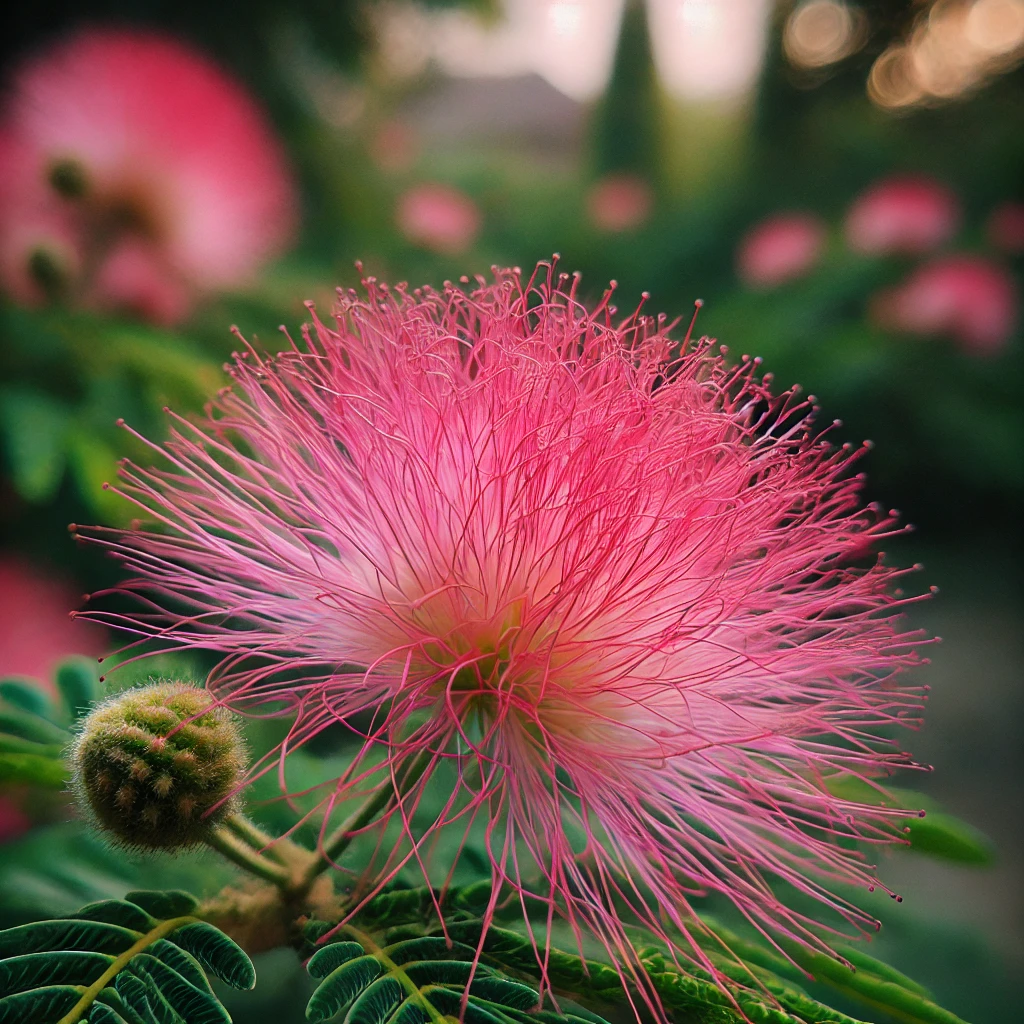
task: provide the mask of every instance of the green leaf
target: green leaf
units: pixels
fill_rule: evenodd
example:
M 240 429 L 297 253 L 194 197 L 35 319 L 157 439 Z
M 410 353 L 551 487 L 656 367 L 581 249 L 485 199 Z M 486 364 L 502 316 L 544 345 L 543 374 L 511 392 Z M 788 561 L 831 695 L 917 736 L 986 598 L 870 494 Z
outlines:
M 58 919 L 49 921 L 34 922 L 0 931 L 0 958 L 28 953 L 55 950 L 87 950 L 95 952 L 118 954 L 126 950 L 140 937 L 139 933 L 125 928 L 101 922 Z
M 213 990 L 202 967 L 194 957 L 170 941 L 162 939 L 155 942 L 149 946 L 148 952 L 174 970 L 194 986 L 212 994 Z
M 390 974 L 377 979 L 367 986 L 355 1000 L 345 1018 L 345 1024 L 383 1024 L 398 1008 L 404 1000 L 406 993 L 401 983 Z
M 451 942 L 443 936 L 418 936 L 394 942 L 381 948 L 358 932 L 360 941 L 343 940 L 318 949 L 307 965 L 312 975 L 323 979 L 307 1005 L 306 1016 L 311 1021 L 324 1021 L 348 1007 L 344 1024 L 420 1024 L 431 1019 L 436 1024 L 447 1014 L 480 1024 L 567 1024 L 564 1014 L 549 1013 L 549 1019 L 532 1013 L 541 1001 L 538 989 L 521 980 L 500 975 L 491 964 L 478 962 L 475 948 L 459 941 Z M 578 1024 L 606 1024 L 596 1013 L 591 1021 L 578 1020 Z M 516 942 L 529 945 L 529 939 L 519 935 Z M 531 965 L 536 973 L 536 960 L 531 955 Z
M 485 1000 L 526 1011 L 536 1008 L 538 1004 L 538 992 L 522 983 L 494 977 L 479 977 L 471 983 L 471 994 L 478 996 Z
M 37 743 L 51 745 L 65 745 L 69 738 L 67 731 L 44 718 L 12 707 L 0 708 L 0 733 L 7 734 Z
M 63 790 L 66 786 L 70 776 L 66 763 L 60 758 L 32 753 L 20 753 L 0 751 L 0 783 L 11 784 L 27 784 L 52 789 Z
M 8 460 L 15 489 L 29 503 L 42 503 L 54 497 L 64 472 L 65 454 L 70 416 L 66 406 L 41 392 L 24 388 L 11 388 L 0 391 L 0 427 L 3 431 Z
M 325 977 L 338 967 L 352 959 L 364 954 L 363 946 L 355 942 L 339 941 L 322 947 L 315 952 L 306 965 L 308 973 L 315 978 L 321 978 Z
M 213 994 L 195 987 L 165 963 L 147 954 L 141 954 L 132 960 L 128 970 L 137 976 L 147 976 L 155 985 L 159 998 L 165 1000 L 174 1012 L 190 1024 L 231 1024 L 230 1016 Z M 175 1024 L 174 1020 L 168 1021 L 160 1020 L 158 1024 Z
M 73 918 L 36 922 L 0 931 L 0 1020 L 55 1024 L 69 1013 L 75 1021 L 95 1020 L 133 1024 L 230 1024 L 230 1017 L 213 992 L 202 965 L 207 965 L 230 983 L 251 988 L 255 977 L 249 958 L 223 932 L 186 914 L 158 919 L 134 901 L 106 900 L 83 906 Z M 140 891 L 134 895 L 149 906 L 161 910 L 195 909 L 195 899 L 182 892 L 158 893 Z M 192 956 L 189 949 L 198 950 L 200 960 Z
M 158 1009 L 165 1011 L 157 1013 L 150 998 L 151 993 L 144 982 L 127 971 L 122 971 L 115 981 L 115 989 L 126 1007 L 146 1024 L 177 1024 L 172 1014 L 166 1012 L 169 1008 L 159 1006 L 161 1001 L 157 1000 Z
M 110 1006 L 102 1003 L 97 1002 L 94 1006 L 88 1019 L 90 1024 L 137 1024 L 137 1022 L 130 1022 Z
M 57 1021 L 75 1005 L 80 996 L 80 989 L 65 985 L 53 985 L 20 993 L 0 999 L 0 1024 L 43 1024 L 50 1021 Z
M 114 956 L 87 951 L 47 951 L 12 957 L 0 961 L 0 997 L 46 985 L 90 985 L 110 966 Z
M 992 864 L 995 858 L 993 844 L 981 831 L 951 815 L 941 812 L 928 812 L 925 817 L 908 820 L 910 847 L 916 852 L 959 863 L 982 866 Z
M 114 987 L 106 987 L 97 996 L 89 1017 L 90 1024 L 97 1019 L 97 1013 L 105 1020 L 111 1019 L 103 1016 L 102 1007 L 114 1013 L 116 1020 L 122 1020 L 129 1024 L 146 1024 L 124 1002 Z
M 9 704 L 29 714 L 52 720 L 55 709 L 49 697 L 37 682 L 29 679 L 11 678 L 0 679 L 0 697 Z
M 105 900 L 89 904 L 81 908 L 73 917 L 81 919 L 105 922 L 143 933 L 148 931 L 158 922 L 133 902 L 121 900 Z
M 994 859 L 994 849 L 990 840 L 975 827 L 941 810 L 936 803 L 925 795 L 910 790 L 888 787 L 884 787 L 881 791 L 862 779 L 847 775 L 836 775 L 825 781 L 829 792 L 842 799 L 878 806 L 898 807 L 923 810 L 923 814 L 908 815 L 901 823 L 901 828 L 908 829 L 909 849 L 922 854 L 959 863 L 982 866 L 991 864 Z
M 63 660 L 57 668 L 55 675 L 56 684 L 72 722 L 76 722 L 86 715 L 100 698 L 101 688 L 98 679 L 98 670 L 95 661 L 81 656 L 75 656 Z
M 255 986 L 255 969 L 247 954 L 231 939 L 217 928 L 205 922 L 192 922 L 176 930 L 174 934 L 174 943 L 190 953 L 205 969 L 236 989 L 249 990 Z
M 167 920 L 172 918 L 191 915 L 198 909 L 199 903 L 191 894 L 181 890 L 154 891 L 148 890 L 133 890 L 125 893 L 125 900 L 141 908 L 154 918 Z
M 306 1016 L 308 1020 L 315 1022 L 329 1019 L 347 1005 L 368 985 L 384 971 L 383 965 L 374 956 L 364 955 L 343 964 L 326 976 L 309 1000 L 306 1010 Z

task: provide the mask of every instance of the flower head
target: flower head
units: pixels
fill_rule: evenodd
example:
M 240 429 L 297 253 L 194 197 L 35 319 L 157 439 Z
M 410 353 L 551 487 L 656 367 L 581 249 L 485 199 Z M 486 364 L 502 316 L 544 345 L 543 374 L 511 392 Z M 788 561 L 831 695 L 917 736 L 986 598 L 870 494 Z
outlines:
M 590 221 L 598 230 L 611 233 L 630 231 L 640 228 L 650 217 L 654 202 L 653 190 L 645 179 L 636 174 L 607 174 L 595 182 L 588 192 L 586 199 L 587 213 Z
M 477 206 L 469 196 L 454 187 L 436 183 L 424 183 L 412 187 L 399 197 L 395 217 L 398 229 L 410 242 L 444 255 L 453 255 L 463 252 L 472 246 L 481 229 L 481 215 Z
M 949 335 L 966 351 L 981 355 L 996 353 L 1002 350 L 1016 328 L 1020 314 L 1017 290 L 1013 277 L 1004 267 L 986 258 L 970 254 L 955 254 L 933 260 L 916 269 L 903 284 L 877 295 L 873 305 L 874 318 L 884 326 L 911 334 L 924 336 Z
M 1024 203 L 1007 201 L 998 205 L 991 213 L 986 223 L 986 236 L 989 243 L 994 247 L 1010 255 L 1019 255 L 1024 253 Z
M 707 340 L 679 345 L 663 318 L 616 315 L 608 294 L 593 312 L 577 300 L 577 281 L 542 265 L 527 282 L 514 270 L 469 289 L 390 289 L 370 278 L 365 299 L 345 292 L 334 325 L 315 320 L 303 343 L 273 360 L 248 350 L 233 366 L 234 383 L 202 423 L 177 422 L 162 471 L 126 467 L 123 491 L 151 516 L 134 532 L 90 531 L 136 574 L 124 589 L 144 603 L 139 615 L 91 613 L 149 638 L 224 654 L 208 685 L 235 708 L 283 701 L 296 716 L 287 749 L 337 721 L 364 736 L 364 754 L 336 784 L 326 807 L 405 773 L 416 780 L 396 809 L 411 842 L 391 856 L 378 878 L 421 851 L 432 830 L 483 820 L 495 878 L 593 930 L 618 957 L 629 956 L 621 916 L 627 912 L 660 934 L 695 928 L 688 904 L 693 895 L 721 892 L 757 924 L 820 945 L 815 923 L 779 902 L 769 881 L 782 879 L 858 926 L 871 920 L 828 889 L 833 884 L 876 885 L 868 859 L 848 841 L 897 842 L 900 812 L 831 796 L 830 778 L 880 778 L 908 760 L 887 737 L 891 726 L 915 722 L 922 692 L 901 682 L 917 638 L 900 632 L 893 569 L 863 556 L 872 542 L 893 532 L 893 516 L 861 504 L 854 449 L 830 447 L 811 425 L 812 406 L 792 391 L 773 398 L 750 359 L 731 367 Z M 453 783 L 445 806 L 421 832 L 411 817 L 421 794 L 438 772 Z M 415 755 L 423 774 L 402 768 Z
M 948 188 L 929 178 L 917 176 L 896 176 L 878 181 L 858 197 L 847 214 L 846 233 L 848 244 L 856 251 L 870 254 L 899 253 L 914 255 L 929 251 L 949 240 L 956 231 L 960 217 L 959 205 L 955 196 Z
M 818 261 L 825 242 L 825 226 L 817 216 L 805 213 L 786 213 L 769 217 L 755 225 L 742 239 L 736 254 L 738 276 L 748 287 L 761 289 L 773 288 L 807 274 Z
M 12 141 L 0 147 L 0 169 L 10 184 L 0 194 L 0 249 L 20 248 L 22 263 L 32 255 L 19 240 L 26 232 L 23 222 L 38 223 L 40 210 L 66 230 L 54 229 L 54 244 L 67 245 L 69 232 L 80 263 L 94 272 L 94 279 L 76 282 L 85 299 L 99 305 L 121 302 L 156 312 L 158 319 L 180 318 L 187 305 L 182 298 L 205 290 L 242 285 L 264 259 L 277 253 L 292 234 L 295 216 L 295 195 L 282 150 L 256 105 L 240 86 L 199 53 L 169 37 L 142 30 L 95 30 L 81 31 L 29 60 L 17 71 L 2 119 L 3 135 Z M 135 269 L 122 276 L 116 270 L 127 262 Z M 144 248 L 146 269 L 139 271 Z

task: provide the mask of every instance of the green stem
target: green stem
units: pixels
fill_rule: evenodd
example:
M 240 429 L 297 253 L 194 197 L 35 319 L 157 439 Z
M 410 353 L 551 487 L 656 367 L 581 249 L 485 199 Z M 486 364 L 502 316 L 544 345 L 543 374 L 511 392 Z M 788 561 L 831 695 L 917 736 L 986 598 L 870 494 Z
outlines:
M 419 780 L 431 759 L 431 755 L 425 751 L 415 759 L 405 774 L 400 777 L 396 789 L 390 789 L 383 786 L 322 842 L 317 858 L 311 862 L 303 874 L 301 885 L 308 888 L 323 871 L 336 864 L 353 839 L 356 833 L 371 823 L 377 815 L 412 787 Z
M 290 874 L 284 867 L 265 858 L 222 826 L 212 832 L 205 840 L 210 847 L 245 870 L 279 887 L 289 886 L 292 880 Z
M 289 862 L 288 851 L 281 847 L 295 847 L 295 851 L 307 852 L 296 846 L 288 840 L 276 839 L 264 831 L 240 814 L 234 814 L 225 819 L 224 826 L 232 832 L 238 838 L 256 850 L 257 854 L 264 855 L 286 866 Z

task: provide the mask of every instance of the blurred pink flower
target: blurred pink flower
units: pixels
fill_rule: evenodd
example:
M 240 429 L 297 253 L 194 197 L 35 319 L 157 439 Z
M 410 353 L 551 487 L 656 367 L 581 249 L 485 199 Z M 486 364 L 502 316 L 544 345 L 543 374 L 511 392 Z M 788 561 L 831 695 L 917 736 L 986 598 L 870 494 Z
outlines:
M 452 255 L 465 251 L 474 243 L 482 225 L 481 213 L 472 199 L 456 188 L 440 183 L 424 183 L 411 188 L 399 197 L 395 216 L 398 229 L 409 241 L 441 254 Z
M 630 174 L 610 174 L 596 181 L 589 191 L 586 202 L 588 215 L 592 223 L 600 230 L 608 232 L 622 232 L 640 227 L 650 216 L 653 205 L 653 194 L 650 185 L 641 177 Z
M 894 176 L 877 182 L 859 196 L 849 209 L 846 220 L 846 237 L 851 249 L 866 254 L 901 253 L 910 255 L 923 253 L 948 241 L 956 231 L 960 217 L 959 205 L 955 195 L 946 187 L 931 179 L 919 176 Z
M 389 173 L 397 173 L 409 170 L 415 162 L 419 149 L 419 142 L 413 127 L 399 118 L 392 118 L 380 124 L 369 141 L 369 152 L 372 159 L 380 169 Z
M 18 802 L 9 795 L 0 794 L 0 843 L 12 841 L 29 830 L 32 824 L 31 820 L 26 814 Z
M 138 530 L 89 529 L 83 536 L 113 552 L 135 575 L 121 589 L 139 610 L 93 611 L 89 617 L 128 629 L 135 642 L 220 651 L 208 685 L 232 707 L 296 714 L 286 743 L 253 771 L 259 774 L 332 723 L 368 721 L 363 749 L 323 797 L 324 820 L 376 786 L 388 794 L 413 758 L 422 766 L 386 817 L 405 832 L 368 871 L 366 893 L 427 852 L 432 828 L 487 824 L 495 900 L 502 883 L 575 927 L 588 924 L 614 957 L 632 959 L 623 908 L 681 953 L 717 970 L 692 942 L 692 895 L 718 893 L 759 926 L 824 951 L 831 937 L 803 910 L 783 905 L 772 885 L 784 881 L 858 930 L 872 918 L 829 887 L 878 885 L 859 838 L 870 848 L 901 842 L 906 810 L 836 797 L 826 783 L 830 777 L 880 778 L 910 762 L 893 741 L 894 727 L 916 724 L 924 691 L 901 674 L 917 662 L 918 634 L 905 632 L 899 570 L 864 552 L 898 530 L 891 512 L 864 504 L 854 466 L 865 449 L 829 446 L 808 402 L 793 391 L 772 396 L 751 359 L 730 365 L 709 340 L 673 339 L 661 317 L 613 314 L 611 290 L 590 310 L 577 297 L 578 280 L 542 264 L 529 278 L 508 270 L 472 288 L 414 289 L 366 281 L 366 296 L 343 292 L 337 318 L 313 323 L 297 347 L 270 361 L 250 348 L 231 367 L 235 385 L 212 401 L 206 420 L 176 418 L 160 470 L 124 465 L 122 492 L 151 513 Z M 434 772 L 442 773 L 444 804 L 418 826 L 412 817 Z
M 48 575 L 19 558 L 4 555 L 0 560 L 0 676 L 23 675 L 39 680 L 48 691 L 52 691 L 50 676 L 57 662 L 69 654 L 100 655 L 105 645 L 103 631 L 85 622 L 71 619 L 68 613 L 81 604 L 81 596 L 64 582 Z
M 742 239 L 737 249 L 736 259 L 738 276 L 748 287 L 764 289 L 771 288 L 804 275 L 816 264 L 823 248 L 826 234 L 824 223 L 815 215 L 807 213 L 783 213 L 768 218 L 755 225 Z
M 1013 278 L 1005 268 L 982 257 L 970 255 L 953 255 L 935 260 L 919 268 L 900 286 L 880 294 L 873 303 L 873 314 L 878 323 L 891 329 L 924 336 L 946 334 L 956 339 L 965 350 L 981 354 L 995 352 L 1002 348 L 1012 334 L 1019 319 L 1019 299 Z
M 85 287 L 95 301 L 159 308 L 162 319 L 182 317 L 194 292 L 242 285 L 262 261 L 280 251 L 294 232 L 297 199 L 282 150 L 260 111 L 242 87 L 201 54 L 167 36 L 136 30 L 86 30 L 31 58 L 16 72 L 3 118 L 3 133 L 17 142 L 0 152 L 0 174 L 9 175 L 12 161 L 17 164 L 14 184 L 0 193 L 1 250 L 24 250 L 25 222 L 31 223 L 39 206 L 72 222 L 81 264 L 93 278 Z M 140 297 L 132 287 L 142 279 L 138 269 L 140 245 L 149 250 L 149 275 Z M 176 299 L 153 302 L 153 275 L 165 278 Z M 113 292 L 100 289 L 115 280 L 119 268 L 135 268 Z M 131 238 L 135 256 L 128 260 L 117 244 Z M 7 274 L 8 287 L 18 294 L 17 274 Z
M 1024 253 L 1024 203 L 1014 202 L 1005 202 L 994 209 L 990 215 L 986 225 L 986 232 L 989 243 L 994 247 L 1011 255 L 1019 255 Z
M 96 274 L 91 293 L 93 303 L 97 308 L 130 312 L 145 320 L 168 327 L 180 321 L 187 315 L 191 305 L 191 293 L 179 277 L 169 271 L 159 247 L 141 238 L 128 237 L 116 244 L 111 250 Z

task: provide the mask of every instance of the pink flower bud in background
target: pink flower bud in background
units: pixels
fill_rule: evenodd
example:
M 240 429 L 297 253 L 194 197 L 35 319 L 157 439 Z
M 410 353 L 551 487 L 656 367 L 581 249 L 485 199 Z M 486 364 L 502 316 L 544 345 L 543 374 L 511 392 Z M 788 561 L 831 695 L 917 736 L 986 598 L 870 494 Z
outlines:
M 406 239 L 440 254 L 451 255 L 460 253 L 470 248 L 480 231 L 482 218 L 478 208 L 471 198 L 456 188 L 439 183 L 424 183 L 411 188 L 399 197 L 395 216 L 398 229 Z
M 759 289 L 771 288 L 804 275 L 818 262 L 825 240 L 825 226 L 819 218 L 809 213 L 787 213 L 770 217 L 758 223 L 742 239 L 737 249 L 736 260 L 738 277 L 749 287 Z
M 873 314 L 877 322 L 890 329 L 923 336 L 950 335 L 968 352 L 986 354 L 1000 350 L 1012 334 L 1019 319 L 1019 300 L 1013 278 L 1004 268 L 984 258 L 970 255 L 956 255 L 938 259 L 919 268 L 900 286 L 878 296 L 873 305 Z
M 419 155 L 419 141 L 413 127 L 399 118 L 392 118 L 380 124 L 369 140 L 369 155 L 379 169 L 388 173 L 399 173 L 410 170 Z
M 926 177 L 907 176 L 888 178 L 876 183 L 858 197 L 851 206 L 846 218 L 846 236 L 849 246 L 855 251 L 867 254 L 901 253 L 913 255 L 926 252 L 946 242 L 954 235 L 960 220 L 959 204 L 954 194 L 946 187 Z
M 995 248 L 1012 255 L 1024 254 L 1024 203 L 1014 202 L 1005 202 L 994 209 L 990 215 L 986 225 L 986 233 L 989 243 Z
M 115 246 L 96 273 L 93 303 L 99 308 L 111 311 L 128 311 L 147 321 L 164 326 L 170 326 L 184 319 L 191 305 L 191 296 L 186 286 L 167 266 L 158 247 L 141 239 L 127 238 Z
M 5 555 L 0 560 L 0 676 L 22 675 L 38 679 L 47 691 L 52 691 L 49 678 L 57 662 L 69 654 L 99 655 L 105 649 L 103 631 L 81 620 L 71 620 L 69 611 L 81 604 L 81 597 L 63 581 L 49 576 L 22 560 Z
M 26 207 L 39 206 L 41 189 L 47 209 L 64 211 L 74 222 L 82 267 L 104 267 L 109 247 L 127 238 L 146 246 L 154 256 L 151 269 L 166 277 L 178 299 L 157 303 L 163 320 L 185 316 L 191 297 L 202 291 L 243 285 L 264 260 L 280 252 L 293 235 L 297 201 L 282 149 L 259 109 L 242 87 L 201 54 L 167 36 L 136 30 L 89 30 L 77 34 L 28 60 L 16 73 L 3 119 L 3 131 L 20 146 L 18 185 L 3 191 L 0 229 L 5 235 L 0 247 L 10 249 L 10 230 Z M 104 293 L 99 280 L 86 282 L 86 291 L 100 305 L 110 305 L 135 286 L 130 281 Z M 4 275 L 10 289 L 18 293 L 13 274 Z M 111 283 L 111 272 L 99 276 Z
M 630 174 L 609 174 L 598 180 L 590 189 L 587 196 L 587 213 L 592 224 L 603 232 L 623 232 L 639 228 L 649 219 L 653 205 L 653 195 L 651 187 L 643 178 Z
M 28 831 L 31 827 L 32 822 L 16 801 L 7 795 L 0 795 L 0 844 L 11 841 Z

